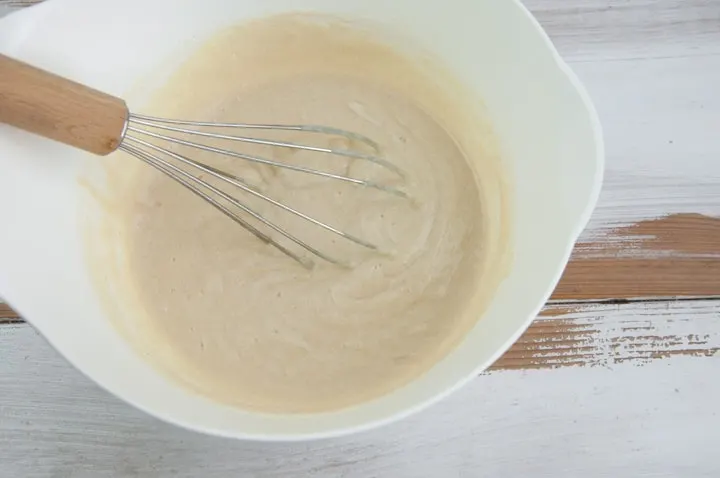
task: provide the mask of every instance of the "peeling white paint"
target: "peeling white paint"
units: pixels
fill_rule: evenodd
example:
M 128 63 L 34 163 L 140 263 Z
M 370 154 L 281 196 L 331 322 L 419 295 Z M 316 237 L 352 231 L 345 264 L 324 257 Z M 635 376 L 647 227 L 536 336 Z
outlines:
M 537 321 L 555 321 L 559 318 L 566 321 L 556 336 L 539 339 L 538 356 L 545 363 L 559 365 L 568 364 L 598 366 L 613 368 L 618 364 L 627 362 L 636 365 L 643 365 L 655 360 L 678 355 L 712 356 L 720 354 L 720 301 L 711 300 L 701 301 L 645 302 L 619 305 L 599 304 L 586 304 L 570 306 L 573 310 L 554 317 L 539 317 Z M 572 344 L 556 346 L 553 342 L 575 340 Z M 569 306 L 550 306 L 550 312 L 555 307 L 561 312 Z

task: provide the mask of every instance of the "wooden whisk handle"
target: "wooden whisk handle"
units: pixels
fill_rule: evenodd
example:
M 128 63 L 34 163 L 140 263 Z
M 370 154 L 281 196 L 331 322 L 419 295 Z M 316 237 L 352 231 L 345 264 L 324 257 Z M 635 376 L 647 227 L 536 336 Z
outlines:
M 128 108 L 122 99 L 109 95 L 0 54 L 0 122 L 100 155 L 105 155 L 117 149 L 122 139 L 128 114 Z

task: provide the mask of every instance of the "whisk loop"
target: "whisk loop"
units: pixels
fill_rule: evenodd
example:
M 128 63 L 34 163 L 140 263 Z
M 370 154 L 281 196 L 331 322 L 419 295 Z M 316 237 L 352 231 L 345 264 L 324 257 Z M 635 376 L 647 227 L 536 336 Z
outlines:
M 219 181 L 247 193 L 329 232 L 370 250 L 377 250 L 377 246 L 360 238 L 331 226 L 262 193 L 241 178 L 200 162 L 150 141 L 152 139 L 255 163 L 345 182 L 386 192 L 407 199 L 407 194 L 400 189 L 374 182 L 234 151 L 169 135 L 173 133 L 185 136 L 282 148 L 326 154 L 349 159 L 363 160 L 389 170 L 401 178 L 406 177 L 401 169 L 379 156 L 379 145 L 363 135 L 335 128 L 322 126 L 199 122 L 159 118 L 131 113 L 128 117 L 124 135 L 119 149 L 145 162 L 179 183 L 216 208 L 264 242 L 274 247 L 307 268 L 313 268 L 313 261 L 291 250 L 250 223 L 242 214 L 249 216 L 316 257 L 340 266 L 348 266 L 342 260 L 327 255 L 271 221 L 242 201 L 187 171 L 202 172 Z M 238 130 L 294 131 L 341 137 L 367 146 L 374 154 L 347 149 L 334 149 L 246 136 L 210 132 L 197 129 L 206 128 Z M 178 167 L 174 162 L 187 166 L 188 170 Z

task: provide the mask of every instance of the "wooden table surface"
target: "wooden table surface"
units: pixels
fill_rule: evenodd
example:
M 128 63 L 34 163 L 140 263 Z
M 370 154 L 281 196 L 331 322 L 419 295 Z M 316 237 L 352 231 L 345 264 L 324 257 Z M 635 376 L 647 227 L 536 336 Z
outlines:
M 71 367 L 7 306 L 0 303 L 0 477 L 359 477 L 502 477 L 506 476 L 599 477 L 720 477 L 720 198 L 720 0 L 526 0 L 594 98 L 605 129 L 607 148 L 606 181 L 599 206 L 548 306 L 523 337 L 491 369 L 450 398 L 400 423 L 348 438 L 303 444 L 260 445 L 212 438 L 181 430 L 147 416 L 104 392 Z

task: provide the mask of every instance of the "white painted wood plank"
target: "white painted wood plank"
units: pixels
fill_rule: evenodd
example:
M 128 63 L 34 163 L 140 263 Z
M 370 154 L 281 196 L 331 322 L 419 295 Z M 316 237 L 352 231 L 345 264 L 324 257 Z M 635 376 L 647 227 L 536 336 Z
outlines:
M 496 477 L 500 476 L 607 477 L 708 477 L 720 474 L 717 452 L 720 437 L 720 382 L 714 379 L 720 372 L 720 356 L 702 357 L 679 356 L 653 361 L 641 366 L 628 362 L 607 361 L 601 366 L 519 371 L 500 371 L 480 376 L 452 397 L 405 421 L 354 437 L 305 444 L 252 444 L 206 437 L 161 423 L 111 397 L 69 366 L 27 325 L 0 326 L 0 476 L 33 478 L 46 477 L 94 478 L 99 477 L 277 477 L 300 476 L 323 477 Z M 652 323 L 653 333 L 671 336 L 691 333 L 695 314 L 707 322 L 696 330 L 708 332 L 708 320 L 718 322 L 712 334 L 720 333 L 720 301 L 696 301 L 685 306 L 675 305 L 670 314 L 658 314 L 640 304 L 607 307 L 615 312 L 606 323 L 622 323 L 631 317 Z M 573 313 L 597 326 L 597 308 Z
M 663 215 L 688 212 L 720 217 L 720 94 L 720 2 L 713 0 L 575 0 L 571 2 L 556 0 L 527 0 L 526 3 L 547 30 L 560 52 L 571 65 L 586 86 L 595 103 L 603 125 L 606 144 L 606 180 L 599 204 L 583 240 L 591 240 L 602 235 L 605 229 Z
M 551 36 L 564 57 L 571 61 L 623 60 L 713 55 L 720 53 L 718 24 L 720 20 L 720 2 L 712 0 L 523 0 L 526 6 L 531 10 Z
M 564 56 L 571 61 L 596 61 L 600 59 L 639 59 L 720 54 L 717 24 L 720 19 L 720 3 L 714 0 L 574 0 L 570 2 L 558 0 L 523 0 L 526 5 L 544 26 Z M 42 0 L 0 0 L 0 15 L 10 11 L 6 4 L 27 4 L 38 3 Z
M 676 58 L 649 60 L 578 63 L 573 66 L 593 97 L 604 128 L 607 158 L 605 184 L 586 238 L 594 237 L 595 230 L 674 213 L 691 212 L 720 217 L 720 93 L 720 55 L 717 56 Z

